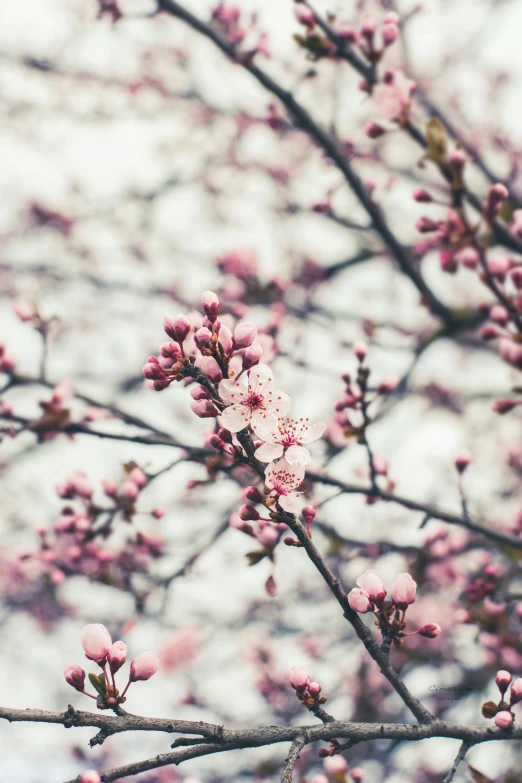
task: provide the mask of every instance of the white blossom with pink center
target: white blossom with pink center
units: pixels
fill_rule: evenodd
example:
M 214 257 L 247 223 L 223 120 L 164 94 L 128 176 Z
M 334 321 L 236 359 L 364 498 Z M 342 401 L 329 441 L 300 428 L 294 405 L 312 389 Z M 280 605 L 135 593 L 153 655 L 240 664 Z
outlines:
M 238 432 L 250 425 L 255 429 L 277 427 L 277 418 L 284 415 L 289 411 L 291 404 L 291 398 L 283 392 L 273 389 L 273 373 L 267 365 L 258 364 L 250 370 L 246 387 L 240 380 L 222 380 L 219 385 L 219 393 L 222 399 L 227 405 L 221 415 L 221 425 L 231 432 Z
M 284 458 L 274 462 L 270 463 L 265 472 L 265 481 L 266 487 L 272 490 L 269 497 L 277 497 L 279 504 L 283 510 L 292 513 L 296 510 L 299 496 L 298 493 L 293 492 L 303 481 L 305 472 L 303 466 L 292 466 Z
M 265 442 L 256 450 L 255 455 L 258 459 L 264 462 L 270 462 L 284 456 L 290 465 L 306 466 L 311 460 L 310 452 L 301 444 L 313 442 L 321 437 L 326 428 L 326 423 L 318 422 L 312 426 L 308 424 L 309 418 L 294 419 L 289 417 L 279 417 L 275 428 L 261 427 L 255 430 L 257 435 Z

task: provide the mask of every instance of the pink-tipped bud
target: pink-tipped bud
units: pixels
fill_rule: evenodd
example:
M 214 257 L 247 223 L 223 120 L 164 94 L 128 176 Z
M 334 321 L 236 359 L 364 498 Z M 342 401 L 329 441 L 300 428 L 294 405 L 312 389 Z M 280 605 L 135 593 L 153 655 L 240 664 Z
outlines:
M 350 771 L 350 775 L 354 783 L 363 783 L 365 775 L 364 771 L 360 768 L 352 768 Z
M 299 666 L 295 666 L 290 669 L 289 676 L 290 683 L 295 690 L 300 691 L 304 691 L 310 682 L 305 670 Z
M 158 656 L 152 651 L 146 651 L 137 656 L 131 663 L 130 674 L 130 681 L 132 682 L 149 680 L 157 671 L 159 666 Z
M 210 392 L 203 386 L 198 385 L 191 388 L 190 394 L 194 400 L 210 400 L 211 396 Z
M 464 449 L 459 453 L 455 459 L 455 466 L 457 470 L 462 475 L 472 461 L 473 456 L 470 450 Z
M 439 223 L 428 218 L 423 216 L 417 220 L 415 225 L 418 232 L 423 233 L 428 233 L 437 231 L 440 228 Z
M 87 770 L 81 775 L 79 779 L 80 783 L 102 783 L 102 780 L 99 774 L 94 770 Z
M 495 682 L 501 694 L 504 695 L 507 689 L 512 681 L 512 675 L 508 672 L 504 670 L 501 670 L 496 673 Z
M 239 509 L 239 516 L 243 521 L 247 521 L 258 520 L 260 516 L 256 509 L 252 506 L 247 504 L 243 504 Z
M 212 434 L 208 442 L 210 446 L 220 452 L 224 452 L 226 445 L 220 437 L 216 434 Z
M 311 682 L 308 686 L 308 690 L 311 695 L 315 697 L 319 696 L 321 692 L 321 685 L 317 682 L 313 681 L 315 682 Z
M 138 496 L 139 492 L 139 488 L 131 479 L 124 481 L 121 487 L 121 495 L 126 499 L 131 501 L 135 500 Z
M 381 381 L 378 387 L 377 392 L 380 394 L 390 394 L 396 391 L 399 384 L 399 378 L 396 376 L 388 376 Z
M 115 642 L 111 647 L 108 657 L 108 660 L 111 672 L 114 674 L 122 667 L 126 660 L 127 654 L 127 645 L 121 640 Z
M 390 24 L 385 24 L 382 29 L 382 36 L 383 42 L 385 46 L 389 46 L 393 44 L 396 40 L 399 34 L 399 30 L 396 24 Z
M 64 676 L 68 684 L 69 684 L 79 692 L 83 692 L 85 683 L 85 678 L 86 674 L 84 670 L 80 667 L 76 665 L 71 665 L 66 668 L 64 672 Z
M 257 328 L 249 323 L 245 322 L 237 325 L 234 330 L 233 336 L 234 346 L 238 348 L 246 348 L 253 343 L 257 336 Z
M 89 624 L 84 627 L 80 633 L 80 642 L 88 659 L 96 661 L 101 661 L 105 660 L 112 646 L 112 641 L 109 633 L 106 627 L 101 624 L 98 623 L 94 624 Z
M 147 477 L 143 470 L 138 467 L 134 467 L 129 474 L 129 479 L 140 489 L 144 487 L 147 483 Z
M 242 494 L 245 499 L 249 500 L 254 503 L 259 503 L 263 500 L 263 496 L 257 488 L 253 486 L 249 486 L 244 489 Z
M 401 610 L 404 610 L 415 601 L 417 585 L 409 573 L 400 573 L 395 579 L 392 585 L 391 594 L 392 599 L 397 608 Z
M 413 199 L 420 203 L 429 203 L 433 201 L 433 198 L 429 192 L 422 188 L 416 188 L 413 193 Z
M 378 123 L 374 122 L 367 123 L 364 128 L 364 131 L 367 136 L 372 139 L 376 139 L 380 137 L 386 133 L 386 129 Z
M 357 39 L 357 35 L 356 31 L 353 26 L 347 25 L 342 25 L 337 32 L 338 36 L 343 42 L 347 44 L 351 44 L 355 43 Z
M 363 363 L 368 353 L 368 348 L 365 342 L 361 341 L 356 341 L 353 345 L 353 352 L 359 362 Z
M 301 24 L 309 28 L 313 28 L 315 24 L 315 16 L 313 12 L 306 6 L 298 1 L 294 7 L 294 14 L 297 21 Z
M 197 347 L 200 349 L 204 348 L 208 346 L 212 338 L 212 332 L 207 327 L 202 327 L 195 332 L 194 339 Z
M 225 354 L 229 354 L 233 347 L 233 336 L 231 331 L 226 324 L 221 324 L 219 328 L 219 342 Z
M 514 719 L 512 713 L 506 710 L 500 712 L 496 715 L 494 720 L 497 727 L 504 730 L 510 728 L 512 724 Z
M 232 444 L 233 442 L 233 436 L 231 432 L 225 428 L 220 428 L 218 431 L 218 435 L 224 442 L 228 444 Z
M 190 322 L 188 320 L 184 315 L 179 314 L 175 317 L 167 316 L 164 317 L 164 330 L 166 334 L 178 343 L 182 344 L 190 332 L 191 328 Z
M 451 165 L 456 168 L 462 168 L 465 164 L 466 160 L 466 156 L 462 150 L 457 148 L 457 149 L 453 150 L 448 157 L 448 160 Z
M 513 683 L 511 687 L 510 694 L 510 703 L 513 705 L 521 701 L 522 701 L 522 678 L 517 678 Z
M 204 399 L 196 400 L 191 403 L 191 409 L 198 417 L 203 418 L 207 418 L 216 417 L 219 415 L 219 411 L 217 409 L 210 400 Z
M 279 538 L 279 534 L 276 528 L 269 525 L 266 525 L 261 531 L 259 535 L 259 540 L 266 546 L 271 547 L 276 544 Z
M 166 509 L 162 507 L 155 507 L 152 511 L 151 513 L 154 518 L 159 520 L 159 519 L 163 518 L 166 514 Z
M 522 290 L 522 267 L 516 267 L 511 273 L 511 279 L 514 285 L 517 290 Z
M 509 313 L 507 309 L 501 305 L 494 305 L 489 312 L 489 316 L 492 321 L 497 324 L 501 326 L 506 326 L 510 319 Z
M 356 584 L 367 594 L 371 601 L 378 603 L 382 602 L 385 598 L 387 593 L 381 576 L 374 569 L 368 569 L 356 580 Z
M 350 606 L 355 612 L 362 613 L 366 613 L 373 610 L 373 604 L 365 590 L 358 588 L 353 588 L 348 595 L 348 601 Z
M 492 185 L 489 191 L 488 197 L 491 202 L 503 202 L 508 198 L 509 194 L 507 189 L 502 183 L 497 183 Z
M 117 495 L 118 489 L 118 484 L 114 479 L 110 478 L 102 479 L 102 485 L 104 493 L 109 497 L 113 497 Z
M 263 349 L 260 343 L 255 340 L 251 345 L 246 348 L 243 353 L 243 361 L 242 366 L 244 370 L 248 370 L 252 367 L 258 364 L 262 357 L 263 353 Z
M 224 377 L 217 361 L 211 356 L 199 356 L 196 362 L 196 366 L 200 369 L 215 383 L 219 382 Z
M 442 629 L 438 624 L 434 623 L 428 623 L 420 628 L 418 631 L 418 634 L 426 638 L 436 638 L 440 634 Z
M 307 525 L 312 523 L 315 518 L 317 512 L 313 506 L 308 505 L 303 508 L 301 512 L 303 520 Z
M 214 292 L 210 291 L 206 291 L 202 293 L 201 299 L 202 305 L 205 313 L 210 322 L 214 324 L 217 319 L 218 315 L 220 306 L 219 300 L 217 296 Z

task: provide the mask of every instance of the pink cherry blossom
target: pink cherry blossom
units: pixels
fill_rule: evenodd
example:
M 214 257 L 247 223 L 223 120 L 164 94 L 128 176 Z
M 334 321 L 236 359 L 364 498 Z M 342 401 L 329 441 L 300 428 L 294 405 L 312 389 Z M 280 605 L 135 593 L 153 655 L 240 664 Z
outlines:
M 277 419 L 276 427 L 260 427 L 255 430 L 257 435 L 265 442 L 256 450 L 255 455 L 261 462 L 270 462 L 284 456 L 290 465 L 306 466 L 311 460 L 311 456 L 308 450 L 301 445 L 305 443 L 310 443 L 321 437 L 326 427 L 326 423 L 318 422 L 312 426 L 308 425 L 309 418 L 299 420 L 288 417 Z
M 392 600 L 399 609 L 404 610 L 415 601 L 416 591 L 417 585 L 409 573 L 400 573 L 395 579 L 392 585 L 391 594 Z
M 115 642 L 111 647 L 108 656 L 109 665 L 111 672 L 115 673 L 122 667 L 126 660 L 127 654 L 127 645 L 121 640 Z
M 289 679 L 292 686 L 294 688 L 297 690 L 304 690 L 310 682 L 309 678 L 306 672 L 301 666 L 295 666 L 290 669 L 289 675 Z
M 349 606 L 355 611 L 359 613 L 366 613 L 373 610 L 374 606 L 367 592 L 361 588 L 353 588 L 348 595 Z
M 333 756 L 327 757 L 324 761 L 324 767 L 327 772 L 332 775 L 341 775 L 345 773 L 348 769 L 348 764 L 346 760 L 342 755 L 337 754 Z
M 80 667 L 76 665 L 71 665 L 66 668 L 64 672 L 64 676 L 68 684 L 70 684 L 72 687 L 81 692 L 84 690 L 85 678 L 86 674 L 84 670 Z
M 151 677 L 157 672 L 159 665 L 158 656 L 152 651 L 146 651 L 137 656 L 131 663 L 130 676 L 130 681 L 132 682 L 148 680 Z
M 503 729 L 508 729 L 512 724 L 514 719 L 512 713 L 506 710 L 498 713 L 495 717 L 495 723 L 498 728 Z
M 231 432 L 237 432 L 250 425 L 256 430 L 264 426 L 277 426 L 277 417 L 287 413 L 291 404 L 291 398 L 282 391 L 274 390 L 272 386 L 273 374 L 269 367 L 264 364 L 260 364 L 250 370 L 246 387 L 241 381 L 222 380 L 219 385 L 219 394 L 227 406 L 221 414 L 221 425 Z
M 80 633 L 80 642 L 84 650 L 86 657 L 91 660 L 98 661 L 105 659 L 109 653 L 112 645 L 112 641 L 109 633 L 106 627 L 101 624 L 98 623 L 94 624 L 89 624 L 84 627 Z
M 283 458 L 276 462 L 270 463 L 265 472 L 265 483 L 268 488 L 273 490 L 270 494 L 271 497 L 277 497 L 280 506 L 286 511 L 290 513 L 294 512 L 296 508 L 298 499 L 298 493 L 291 492 L 303 482 L 305 469 L 301 466 L 293 467 Z
M 356 584 L 366 592 L 371 600 L 378 603 L 383 601 L 387 592 L 384 586 L 384 582 L 378 573 L 372 569 L 366 571 L 356 580 Z

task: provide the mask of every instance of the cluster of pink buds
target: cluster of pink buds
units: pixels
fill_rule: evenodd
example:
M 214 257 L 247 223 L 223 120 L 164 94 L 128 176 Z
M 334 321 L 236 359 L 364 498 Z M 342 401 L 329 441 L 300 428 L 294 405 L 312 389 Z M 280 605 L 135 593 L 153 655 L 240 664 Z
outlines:
M 305 706 L 312 712 L 316 711 L 327 701 L 327 697 L 321 695 L 321 685 L 317 682 L 311 682 L 305 670 L 299 666 L 295 666 L 290 669 L 289 676 L 290 684 L 295 691 L 297 697 L 301 702 Z
M 500 699 L 498 703 L 491 701 L 487 702 L 482 705 L 482 714 L 487 718 L 494 718 L 498 728 L 505 730 L 509 730 L 515 719 L 512 709 L 516 704 L 522 701 L 522 678 L 518 678 L 514 682 L 511 674 L 507 671 L 501 670 L 496 673 L 495 682 L 500 692 Z M 510 685 L 509 703 L 506 699 L 506 693 Z
M 427 638 L 436 638 L 441 631 L 440 626 L 434 623 L 427 623 L 416 631 L 406 632 L 405 615 L 409 606 L 415 602 L 417 585 L 409 573 L 399 573 L 392 584 L 391 593 L 391 601 L 386 601 L 387 590 L 381 577 L 375 570 L 371 569 L 364 572 L 356 581 L 358 588 L 353 588 L 348 595 L 349 606 L 356 612 L 363 613 L 373 612 L 376 617 L 376 624 L 382 632 L 383 640 L 387 647 L 393 642 L 397 647 L 401 646 L 405 637 L 417 634 Z
M 241 20 L 241 8 L 237 5 L 229 5 L 225 2 L 221 2 L 212 10 L 212 19 L 219 27 L 222 33 L 233 46 L 237 46 L 243 42 L 247 34 L 247 29 L 252 29 L 256 22 L 255 14 L 243 24 Z M 270 56 L 266 34 L 262 34 L 256 47 L 242 54 L 241 57 L 251 57 L 257 53 L 261 53 Z
M 122 641 L 113 642 L 106 626 L 97 623 L 85 626 L 80 633 L 80 641 L 87 658 L 97 664 L 102 670 L 101 674 L 89 673 L 89 681 L 96 691 L 97 696 L 87 692 L 85 688 L 86 673 L 82 668 L 76 665 L 68 666 L 65 670 L 64 675 L 67 682 L 76 690 L 96 700 L 99 709 L 117 709 L 119 705 L 126 701 L 125 695 L 131 683 L 150 679 L 158 670 L 158 659 L 155 653 L 151 651 L 144 652 L 137 656 L 131 663 L 129 677 L 126 685 L 121 695 L 116 685 L 115 676 L 125 663 L 127 656 L 127 645 Z
M 190 369 L 196 367 L 209 377 L 214 384 L 231 375 L 236 377 L 258 364 L 263 354 L 263 349 L 260 343 L 256 341 L 257 333 L 256 327 L 249 323 L 239 323 L 232 330 L 225 320 L 221 321 L 218 317 L 220 306 L 218 298 L 213 292 L 205 291 L 201 298 L 205 317 L 193 316 L 191 320 L 183 314 L 173 317 L 164 317 L 164 330 L 173 342 L 163 343 L 160 350 L 161 357 L 150 356 L 143 369 L 144 377 L 153 382 L 153 388 L 157 391 L 167 388 L 173 381 L 179 381 L 191 375 Z M 210 389 L 201 385 L 192 389 L 192 411 L 203 418 L 218 416 L 219 411 Z

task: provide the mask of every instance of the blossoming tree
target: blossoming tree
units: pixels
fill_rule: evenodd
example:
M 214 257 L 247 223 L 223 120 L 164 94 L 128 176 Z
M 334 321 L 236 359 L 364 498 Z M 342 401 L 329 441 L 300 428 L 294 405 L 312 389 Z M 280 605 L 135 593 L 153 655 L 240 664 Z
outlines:
M 466 125 L 460 94 L 438 97 L 428 78 L 416 75 L 409 34 L 426 10 L 375 1 L 335 9 L 303 1 L 273 4 L 274 19 L 233 4 L 180 3 L 168 0 L 137 10 L 115 0 L 100 0 L 90 19 L 74 17 L 74 25 L 102 32 L 138 69 L 112 76 L 55 61 L 7 53 L 14 66 L 61 82 L 72 112 L 78 90 L 121 91 L 128 124 L 162 115 L 161 181 L 125 184 L 96 215 L 88 207 L 99 198 L 69 183 L 78 214 L 35 196 L 24 200 L 4 238 L 14 258 L 2 266 L 3 294 L 16 301 L 0 348 L 2 445 L 6 450 L 6 528 L 0 557 L 5 639 L 23 638 L 2 662 L 7 691 L 0 710 L 9 747 L 20 736 L 28 749 L 44 723 L 90 731 L 88 746 L 56 747 L 46 754 L 46 779 L 98 783 L 133 777 L 151 783 L 240 780 L 329 783 L 411 780 L 416 783 L 520 781 L 522 674 L 520 371 L 522 367 L 522 204 L 519 151 L 498 127 Z M 37 763 L 8 756 L 10 779 L 43 780 Z M 280 231 L 278 263 L 262 266 L 259 249 L 276 224 Z M 259 212 L 264 217 L 253 247 L 236 240 L 238 219 L 248 227 Z M 61 262 L 35 262 L 33 233 Z M 90 671 L 74 661 L 78 635 Z M 45 678 L 37 663 L 35 638 L 45 651 Z M 171 143 L 172 118 L 188 135 Z M 95 293 L 79 307 L 75 298 L 87 288 Z M 163 169 L 172 154 L 177 165 L 166 178 Z M 196 211 L 182 215 L 195 194 Z M 459 53 L 443 64 L 450 74 Z M 42 499 L 30 507 L 35 485 Z M 161 315 L 167 341 L 159 343 Z M 81 260 L 70 276 L 70 259 Z

